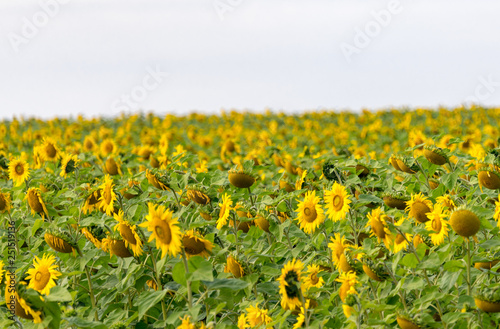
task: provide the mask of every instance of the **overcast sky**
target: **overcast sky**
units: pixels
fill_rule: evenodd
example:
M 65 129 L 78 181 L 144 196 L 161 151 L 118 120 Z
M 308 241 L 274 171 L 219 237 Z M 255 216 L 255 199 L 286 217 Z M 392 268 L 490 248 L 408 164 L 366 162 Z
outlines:
M 454 106 L 473 101 L 488 105 L 500 104 L 500 84 L 499 1 L 445 0 L 342 0 L 162 0 L 71 0 L 0 0 L 0 119 L 20 114 L 45 118 L 82 114 L 86 116 L 111 115 L 139 110 L 183 114 L 193 111 L 219 113 L 221 108 L 258 111 L 268 108 L 277 111 L 297 112 L 307 110 L 326 109 L 358 111 L 363 108 Z

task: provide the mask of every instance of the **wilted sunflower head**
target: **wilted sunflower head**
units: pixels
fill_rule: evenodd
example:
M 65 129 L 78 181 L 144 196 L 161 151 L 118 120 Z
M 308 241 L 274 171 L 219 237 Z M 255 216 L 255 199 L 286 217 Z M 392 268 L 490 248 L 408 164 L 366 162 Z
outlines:
M 40 190 L 37 188 L 33 188 L 33 187 L 28 189 L 25 199 L 27 199 L 29 205 L 31 209 L 32 214 L 39 213 L 44 219 L 47 215 L 48 217 L 48 212 L 44 202 L 42 198 Z
M 110 253 L 110 258 L 114 255 L 121 258 L 126 258 L 134 256 L 130 252 L 126 245 L 124 240 L 118 237 L 107 237 L 102 240 L 102 249 Z
M 407 202 L 411 199 L 406 196 L 400 192 L 394 192 L 390 193 L 385 193 L 383 197 L 383 200 L 386 205 L 391 208 L 395 208 L 400 210 L 404 210 L 407 206 Z
M 478 179 L 480 186 L 483 186 L 489 189 L 494 189 L 492 190 L 500 189 L 500 174 L 497 170 L 486 167 L 484 167 L 478 170 Z
M 108 158 L 105 163 L 105 168 L 107 173 L 111 175 L 121 175 L 122 173 L 119 163 L 116 161 L 114 157 L 110 156 Z
M 188 187 L 187 188 L 187 197 L 192 201 L 198 204 L 203 205 L 207 205 L 210 201 L 210 197 L 201 188 L 194 186 L 190 186 Z
M 198 234 L 193 230 L 188 230 L 184 235 L 182 240 L 183 246 L 187 256 L 190 257 L 198 255 L 206 258 L 210 254 L 213 247 L 213 244 L 202 236 Z
M 230 254 L 227 258 L 226 263 L 224 270 L 225 273 L 231 273 L 235 278 L 239 278 L 243 276 L 244 276 L 245 273 L 243 268 L 239 261 L 234 257 Z
M 102 240 L 107 236 L 105 231 L 101 226 L 93 225 L 92 226 L 84 227 L 81 230 L 85 237 L 97 247 L 97 248 L 102 249 Z
M 10 212 L 11 206 L 11 198 L 9 193 L 3 193 L 0 188 L 0 213 L 9 212 Z
M 76 246 L 68 233 L 59 229 L 50 229 L 45 232 L 44 238 L 47 244 L 54 250 L 63 253 L 70 253 L 74 251 L 74 247 Z
M 229 171 L 228 176 L 230 183 L 234 186 L 240 188 L 248 188 L 252 186 L 255 182 L 256 180 L 255 178 L 250 171 L 239 169 L 233 169 Z
M 155 187 L 161 190 L 167 190 L 169 187 L 169 185 L 166 177 L 164 176 L 160 178 L 160 176 L 155 171 L 151 171 L 148 169 L 146 169 L 146 177 L 149 183 Z
M 397 164 L 401 171 L 411 174 L 415 174 L 418 170 L 419 172 L 419 167 L 415 164 L 413 163 L 413 159 L 401 155 L 397 157 Z
M 445 150 L 434 145 L 425 145 L 424 148 L 424 155 L 428 161 L 434 164 L 439 165 L 443 165 L 449 162 L 449 157 L 447 154 L 446 150 Z
M 15 289 L 11 288 L 9 281 L 8 282 L 6 278 L 5 300 L 15 300 L 15 315 L 21 318 L 29 320 L 33 320 L 34 324 L 42 323 L 43 315 L 41 310 L 37 310 L 28 303 L 25 299 L 21 297 L 25 291 L 24 286 L 20 285 L 16 285 Z
M 123 218 L 124 215 L 122 210 L 119 210 L 119 212 L 113 216 L 118 223 L 114 228 L 115 231 L 118 230 L 125 243 L 126 247 L 131 248 L 135 256 L 139 256 L 143 253 L 142 246 L 142 241 L 139 235 L 138 236 L 136 225 L 132 224 Z

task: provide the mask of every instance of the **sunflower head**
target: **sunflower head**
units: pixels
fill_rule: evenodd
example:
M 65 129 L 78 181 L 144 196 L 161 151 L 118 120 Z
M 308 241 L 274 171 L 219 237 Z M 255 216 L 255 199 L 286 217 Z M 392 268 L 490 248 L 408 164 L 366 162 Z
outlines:
M 84 235 L 87 239 L 88 240 L 93 243 L 96 248 L 102 249 L 102 240 L 107 237 L 105 230 L 100 226 L 94 225 L 87 227 L 83 227 L 81 230 Z
M 326 215 L 334 221 L 339 221 L 345 218 L 350 209 L 349 205 L 351 202 L 346 187 L 336 182 L 335 181 L 331 189 L 324 192 L 324 198 L 326 205 L 327 210 Z
M 50 295 L 50 289 L 56 285 L 55 280 L 62 274 L 55 269 L 59 266 L 55 264 L 56 260 L 53 255 L 44 254 L 41 260 L 36 255 L 33 264 L 34 268 L 27 269 L 28 276 L 25 278 L 30 281 L 28 287 L 36 290 L 42 294 L 46 295 Z
M 44 202 L 41 195 L 41 191 L 37 188 L 32 188 L 28 189 L 25 199 L 27 199 L 29 205 L 31 209 L 32 214 L 38 213 L 39 214 L 43 217 L 48 216 L 48 212 Z
M 66 154 L 62 156 L 61 165 L 61 171 L 60 175 L 61 177 L 65 177 L 69 174 L 75 171 L 76 168 L 79 162 L 79 160 L 77 156 L 73 154 Z
M 280 293 L 282 297 L 281 304 L 283 308 L 293 310 L 300 308 L 301 304 L 301 300 L 300 295 L 303 294 L 303 286 L 301 285 L 302 277 L 302 271 L 304 266 L 302 262 L 294 259 L 283 266 L 281 275 L 278 280 L 280 284 Z
M 226 192 L 222 197 L 222 203 L 219 203 L 220 208 L 219 213 L 219 217 L 217 220 L 217 229 L 221 230 L 223 226 L 227 224 L 230 213 L 230 210 L 233 209 L 232 204 L 233 206 L 233 201 L 232 201 L 230 196 Z
M 148 203 L 149 212 L 146 218 L 147 221 L 139 225 L 141 227 L 146 227 L 151 233 L 148 242 L 155 240 L 157 248 L 162 250 L 162 259 L 167 253 L 175 257 L 181 250 L 181 234 L 177 218 L 172 218 L 173 212 L 161 205 L 156 205 L 152 203 Z
M 73 252 L 76 245 L 72 240 L 68 233 L 59 229 L 51 229 L 47 230 L 44 236 L 44 239 L 49 246 L 54 250 L 63 253 L 69 253 Z
M 42 157 L 44 161 L 49 161 L 53 162 L 57 161 L 60 157 L 61 156 L 60 151 L 55 140 L 54 139 L 50 137 L 45 137 L 41 146 L 41 151 Z
M 429 220 L 426 214 L 432 211 L 433 206 L 431 201 L 425 196 L 421 193 L 413 194 L 410 201 L 406 202 L 407 206 L 404 210 L 408 211 L 411 217 L 415 218 L 416 221 L 420 223 L 424 223 Z
M 94 209 L 98 209 L 101 197 L 101 193 L 102 193 L 101 189 L 99 189 L 92 191 L 85 199 L 85 200 L 84 204 L 82 208 L 82 212 L 85 214 L 91 213 Z
M 424 155 L 428 161 L 434 164 L 439 165 L 443 165 L 449 162 L 449 157 L 444 149 L 438 147 L 434 145 L 425 144 L 424 149 Z
M 9 212 L 10 212 L 11 206 L 11 198 L 9 193 L 3 193 L 0 188 L 0 213 Z
M 231 169 L 228 174 L 229 182 L 234 186 L 240 188 L 248 188 L 252 186 L 255 182 L 256 180 L 255 178 L 250 171 L 246 170 L 238 169 Z
M 270 232 L 269 229 L 269 225 L 270 227 L 269 221 L 261 214 L 257 214 L 254 220 L 254 222 L 259 228 L 268 233 Z
M 226 264 L 224 270 L 225 273 L 231 273 L 235 278 L 239 278 L 243 276 L 244 276 L 245 272 L 243 267 L 239 261 L 232 255 L 227 256 Z
M 43 316 L 42 311 L 34 309 L 28 301 L 21 297 L 26 289 L 21 285 L 17 285 L 13 292 L 10 285 L 6 280 L 5 301 L 15 300 L 15 315 L 23 319 L 32 320 L 35 324 L 42 323 Z
M 151 171 L 148 169 L 146 169 L 146 177 L 149 183 L 155 187 L 161 190 L 166 190 L 169 188 L 169 184 L 168 180 L 166 176 L 161 176 L 155 171 Z
M 402 156 L 398 156 L 397 161 L 398 167 L 399 167 L 401 171 L 406 172 L 404 173 L 414 174 L 419 171 L 419 167 L 414 163 L 413 159 L 411 159 L 407 157 L 400 155 Z
M 478 180 L 480 185 L 493 190 L 500 189 L 500 174 L 497 170 L 486 167 L 484 167 L 478 170 Z
M 393 193 L 388 193 L 384 194 L 383 198 L 385 205 L 389 207 L 390 208 L 395 208 L 401 210 L 405 210 L 408 201 L 410 201 L 410 198 L 401 193 L 395 192 L 391 192 Z
M 376 264 L 370 259 L 364 259 L 363 264 L 363 271 L 372 279 L 380 282 L 386 280 L 389 276 L 383 264 L 379 263 L 380 264 Z
M 100 187 L 100 191 L 99 205 L 99 209 L 104 212 L 110 216 L 112 216 L 114 212 L 114 201 L 117 200 L 117 196 L 114 190 L 114 186 L 113 179 L 107 174 L 104 179 L 103 183 Z
M 479 230 L 481 225 L 480 221 L 478 217 L 475 213 L 470 210 L 466 208 L 459 208 L 451 213 L 450 220 L 450 224 L 453 230 L 459 235 L 467 238 L 475 235 Z
M 114 228 L 115 231 L 118 230 L 126 246 L 132 250 L 135 256 L 139 256 L 143 253 L 142 246 L 142 241 L 139 235 L 138 236 L 136 225 L 132 224 L 123 218 L 124 215 L 122 210 L 119 210 L 119 212 L 113 216 L 118 223 Z
M 121 258 L 126 258 L 134 256 L 130 252 L 126 245 L 124 240 L 120 238 L 116 237 L 107 237 L 102 240 L 102 249 L 110 253 L 110 258 L 114 255 Z
M 500 286 L 497 282 L 496 284 L 492 284 L 486 285 L 484 284 L 475 289 L 474 298 L 476 306 L 483 311 L 489 313 L 496 313 L 500 312 Z
M 21 157 L 14 159 L 9 162 L 9 178 L 13 180 L 14 186 L 18 186 L 22 185 L 29 176 L 29 166 L 27 162 Z
M 210 202 L 210 198 L 205 191 L 204 192 L 201 188 L 194 186 L 189 186 L 185 189 L 187 189 L 187 197 L 192 201 L 200 205 L 206 205 Z
M 312 233 L 318 228 L 320 224 L 324 222 L 325 217 L 324 212 L 320 204 L 320 198 L 316 196 L 315 191 L 307 192 L 303 201 L 298 200 L 299 202 L 298 207 L 296 211 L 298 214 L 297 219 L 302 230 L 307 233 Z
M 210 254 L 213 247 L 213 244 L 202 236 L 198 234 L 193 230 L 188 230 L 184 235 L 182 241 L 183 247 L 188 257 L 194 256 L 198 255 L 206 258 Z
M 113 175 L 120 175 L 122 174 L 121 169 L 119 164 L 115 159 L 115 158 L 111 156 L 107 158 L 107 159 L 105 162 L 105 169 L 108 174 Z

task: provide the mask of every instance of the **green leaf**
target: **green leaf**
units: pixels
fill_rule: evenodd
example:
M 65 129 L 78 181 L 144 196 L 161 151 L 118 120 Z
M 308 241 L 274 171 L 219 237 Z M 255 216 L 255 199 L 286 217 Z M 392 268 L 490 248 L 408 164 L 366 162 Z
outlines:
M 228 289 L 232 291 L 236 291 L 244 289 L 249 286 L 250 283 L 239 279 L 216 279 L 210 282 L 203 282 L 207 287 L 207 289 L 212 290 L 224 289 Z
M 431 253 L 428 257 L 428 258 L 424 260 L 419 264 L 419 268 L 424 269 L 434 269 L 439 267 L 440 265 L 441 267 L 442 262 L 440 259 L 438 254 L 436 253 Z
M 142 292 L 139 297 L 135 302 L 135 306 L 138 306 L 139 320 L 143 318 L 144 314 L 152 307 L 159 303 L 165 296 L 167 292 L 167 290 L 159 290 L 161 291 L 146 292 Z
M 44 220 L 42 219 L 37 219 L 33 225 L 31 232 L 31 236 L 33 237 L 38 229 L 41 227 L 44 222 Z
M 173 267 L 172 274 L 174 281 L 180 284 L 185 287 L 187 287 L 185 272 L 185 269 L 183 263 L 181 262 L 183 261 L 179 262 Z
M 188 261 L 188 266 L 190 273 L 186 275 L 187 279 L 193 281 L 197 281 L 201 280 L 206 281 L 213 281 L 212 264 L 200 256 L 193 256 Z
M 418 264 L 418 261 L 414 254 L 408 254 L 404 256 L 399 263 L 404 266 L 412 268 L 416 268 Z
M 71 295 L 67 289 L 60 286 L 56 286 L 52 288 L 51 287 L 50 294 L 45 297 L 46 300 L 50 302 L 65 302 L 72 301 L 73 299 Z
M 86 320 L 81 318 L 75 317 L 71 317 L 67 318 L 62 318 L 65 320 L 70 324 L 78 328 L 84 328 L 101 329 L 105 329 L 109 328 L 105 325 L 98 322 Z
M 452 260 L 445 263 L 443 269 L 446 271 L 451 272 L 455 272 L 465 268 L 464 264 L 462 261 L 456 260 Z
M 459 176 L 459 172 L 457 171 L 454 172 L 445 174 L 441 177 L 441 181 L 446 188 L 450 190 L 452 190 L 454 187 Z

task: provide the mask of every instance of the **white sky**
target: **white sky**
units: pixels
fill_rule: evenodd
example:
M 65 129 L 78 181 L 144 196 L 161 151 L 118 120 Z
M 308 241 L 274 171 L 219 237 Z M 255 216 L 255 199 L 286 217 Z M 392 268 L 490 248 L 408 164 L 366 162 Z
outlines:
M 492 0 L 388 0 L 301 0 L 72 0 L 54 7 L 55 0 L 0 0 L 0 119 L 20 114 L 45 118 L 82 114 L 86 116 L 111 115 L 139 110 L 183 114 L 193 111 L 219 113 L 220 108 L 259 111 L 268 108 L 290 112 L 319 109 L 376 109 L 393 106 L 455 106 L 474 99 L 485 105 L 500 104 L 500 44 L 498 40 L 500 29 L 500 2 Z M 357 31 L 372 27 L 373 31 L 369 46 L 360 49 L 347 60 L 341 49 L 342 43 L 353 45 Z M 371 13 L 387 9 L 393 1 L 400 4 L 397 13 L 391 14 L 389 23 L 381 26 Z M 148 69 L 169 73 L 157 83 L 149 77 Z M 49 17 L 40 5 L 49 3 L 56 13 Z M 120 97 L 134 92 L 131 103 L 120 102 Z M 216 4 L 228 10 L 222 13 L 214 9 Z M 28 28 L 34 23 L 37 33 Z M 149 90 L 143 89 L 143 79 Z

